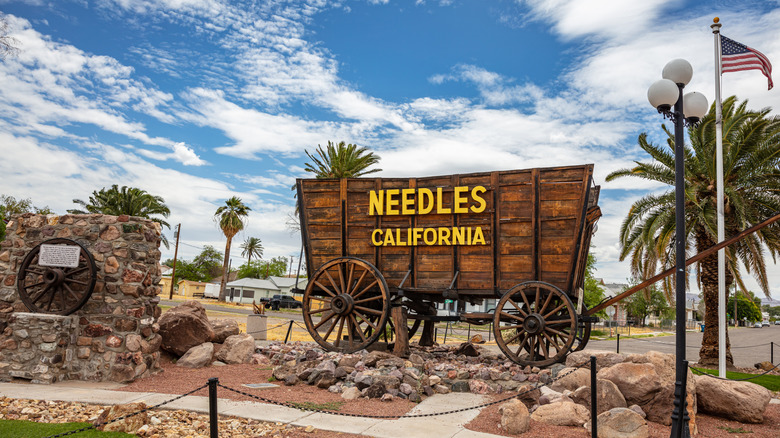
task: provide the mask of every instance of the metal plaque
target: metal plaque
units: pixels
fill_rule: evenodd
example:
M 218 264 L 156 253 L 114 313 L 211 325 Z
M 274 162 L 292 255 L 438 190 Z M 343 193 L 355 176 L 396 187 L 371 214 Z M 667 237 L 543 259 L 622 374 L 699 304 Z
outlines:
M 78 267 L 81 247 L 69 245 L 52 245 L 42 244 L 40 248 L 38 264 L 41 266 L 60 267 L 68 267 L 73 268 Z

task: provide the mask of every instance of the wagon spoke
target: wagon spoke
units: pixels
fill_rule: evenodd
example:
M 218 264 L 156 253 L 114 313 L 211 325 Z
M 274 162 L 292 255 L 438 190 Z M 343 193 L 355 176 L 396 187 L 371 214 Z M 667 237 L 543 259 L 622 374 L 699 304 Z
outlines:
M 49 299 L 47 306 L 47 311 L 50 311 L 54 298 L 56 292 L 55 291 L 51 291 L 51 289 L 48 290 L 50 290 L 50 294 Z
M 531 307 L 529 302 L 524 292 L 521 292 L 521 296 L 526 306 L 530 313 L 531 310 Z
M 352 278 L 353 276 L 355 264 L 349 264 L 349 269 L 348 278 L 346 283 L 346 287 L 344 290 L 345 293 L 349 294 L 351 291 Z
M 64 290 L 61 288 L 57 291 L 59 291 L 61 307 L 60 310 L 63 311 L 64 311 L 66 307 L 65 300 Z
M 315 331 L 326 322 L 332 318 L 337 314 L 333 313 L 330 313 L 312 328 L 315 330 Z M 323 338 L 327 338 L 330 333 L 333 329 L 336 323 L 336 320 L 334 320 L 331 326 Z
M 336 295 L 335 293 L 331 291 L 317 280 L 316 280 L 313 282 L 332 297 L 335 297 Z
M 70 293 L 73 298 L 77 301 L 79 300 L 79 296 L 66 284 L 64 282 L 62 286 Z
M 364 270 L 363 272 L 355 284 L 349 291 L 349 292 L 351 296 L 352 292 L 356 291 L 360 285 L 361 285 L 363 280 L 368 273 L 368 270 Z
M 39 293 L 32 301 L 33 304 L 37 303 L 39 299 L 43 297 L 49 289 L 50 285 L 46 285 Z
M 311 315 L 313 314 L 326 312 L 332 310 L 332 307 L 329 307 L 325 308 L 311 309 L 306 312 L 306 314 Z
M 360 300 L 354 301 L 354 304 L 358 304 L 367 302 L 371 301 L 380 300 L 384 298 L 380 295 L 375 296 L 370 298 L 365 298 Z
M 539 287 L 537 285 L 536 289 L 535 302 L 535 311 L 538 313 L 540 313 L 539 307 L 540 295 L 541 292 Z
M 362 314 L 358 312 L 353 312 L 356 316 L 361 318 L 364 322 L 376 331 L 379 331 L 379 329 L 376 325 L 371 322 L 369 318 L 367 318 Z
M 544 314 L 544 319 L 546 320 L 551 316 L 558 312 L 560 310 L 567 306 L 565 302 L 564 302 L 552 311 L 545 315 Z
M 375 280 L 365 288 L 362 291 L 355 295 L 353 295 L 353 299 L 357 298 L 362 295 L 369 290 L 369 289 L 378 284 L 378 280 L 377 279 L 373 279 Z
M 547 327 L 544 329 L 550 332 L 558 335 L 562 338 L 568 337 L 568 334 L 564 332 L 550 328 L 551 327 Z
M 547 333 L 543 333 L 543 336 L 547 339 L 548 343 L 548 345 L 551 345 L 555 347 L 555 351 L 557 352 L 561 351 L 559 346 Z M 549 347 L 548 346 L 546 353 L 546 358 L 550 357 Z
M 84 285 L 88 285 L 89 283 L 85 281 L 78 280 L 70 278 L 64 278 L 64 281 L 67 281 L 73 283 Z
M 353 324 L 356 328 L 356 330 L 363 342 L 366 342 L 367 340 L 362 330 L 359 330 L 359 325 L 354 315 L 350 314 L 350 320 L 351 318 Z
M 548 293 L 548 295 L 543 305 L 539 311 L 539 313 L 540 313 L 544 312 L 547 308 L 553 297 L 553 293 Z
M 503 341 L 507 344 L 510 344 L 520 337 L 521 333 L 522 334 L 524 333 L 519 331 L 517 332 L 516 332 L 514 336 L 513 336 L 509 339 Z
M 39 270 L 35 268 L 29 267 L 26 270 L 29 274 L 30 272 L 38 275 L 43 275 L 45 272 L 45 270 Z
M 339 282 L 341 287 L 340 291 L 342 292 L 340 293 L 346 293 L 347 291 L 345 287 L 343 271 L 344 268 L 342 264 L 338 265 L 338 270 Z
M 522 324 L 518 325 L 506 326 L 502 326 L 501 331 L 505 330 L 520 329 L 524 328 Z
M 330 303 L 333 301 L 328 297 L 320 297 L 312 295 L 307 298 L 309 299 L 321 301 L 326 303 Z
M 527 313 L 518 306 L 515 302 L 515 301 L 510 298 L 508 301 L 511 304 L 525 317 L 529 316 L 528 315 L 528 313 Z M 529 310 L 530 312 L 530 309 Z
M 365 307 L 356 305 L 355 307 L 354 305 L 354 309 L 358 309 L 364 312 L 365 312 L 381 316 L 382 314 L 383 316 L 383 312 Z
M 572 321 L 571 317 L 570 319 L 562 320 L 558 320 L 550 321 L 546 323 L 548 326 L 551 325 L 557 325 L 570 324 Z
M 45 281 L 40 281 L 40 282 L 33 284 L 24 286 L 25 289 L 33 288 L 45 284 Z
M 541 345 L 543 349 L 544 350 L 540 349 L 540 354 L 543 350 L 544 356 L 547 360 L 550 356 L 549 346 L 550 347 L 549 337 L 545 337 L 547 338 L 541 340 Z M 542 337 L 544 337 L 547 335 L 544 333 L 542 333 Z
M 336 339 L 334 344 L 337 348 L 339 346 L 342 336 L 344 321 L 345 317 L 344 319 L 343 317 L 339 319 L 339 326 Z
M 511 319 L 517 320 L 518 321 L 522 323 L 522 321 L 523 323 L 525 318 L 521 318 L 515 315 L 502 311 L 500 313 L 502 317 L 505 316 Z
M 327 270 L 324 271 L 324 272 L 328 278 L 333 288 L 339 295 L 341 292 L 336 284 L 329 271 Z
M 353 332 L 352 319 L 345 316 L 344 319 L 346 320 L 347 326 L 347 334 L 350 348 L 353 344 Z
M 525 345 L 529 335 L 527 332 L 523 332 L 523 337 L 519 344 L 519 346 L 516 353 L 515 352 L 515 356 L 519 356 L 520 353 L 523 349 Z
M 68 276 L 76 274 L 86 270 L 90 267 L 86 266 L 83 266 L 85 267 L 75 268 L 65 273 L 65 276 Z

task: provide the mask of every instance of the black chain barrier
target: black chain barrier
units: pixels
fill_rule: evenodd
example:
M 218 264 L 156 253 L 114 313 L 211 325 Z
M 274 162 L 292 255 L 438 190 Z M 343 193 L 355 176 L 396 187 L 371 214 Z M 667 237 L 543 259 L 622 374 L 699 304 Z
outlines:
M 292 408 L 304 411 L 349 417 L 380 419 L 389 419 L 418 418 L 439 416 L 479 409 L 501 403 L 527 394 L 549 385 L 558 380 L 589 364 L 591 359 L 588 360 L 574 366 L 572 370 L 558 376 L 547 383 L 539 385 L 535 385 L 532 389 L 498 400 L 470 407 L 435 413 L 426 414 L 398 415 L 391 415 L 385 416 L 379 415 L 357 414 L 346 413 L 310 408 L 303 406 L 293 404 L 289 402 L 284 402 L 268 399 L 217 383 L 218 386 L 230 391 L 271 404 Z
M 725 378 L 707 373 L 697 368 L 689 367 L 692 371 L 698 375 L 702 375 L 721 380 L 744 381 L 752 380 L 758 377 L 765 375 L 774 370 L 780 367 L 780 363 L 776 364 L 771 369 L 767 370 L 762 373 L 754 375 L 750 377 L 737 379 L 733 379 Z
M 173 402 L 207 387 L 208 387 L 208 384 L 204 384 L 190 391 L 163 402 L 117 418 L 100 424 L 95 424 L 79 429 L 45 437 L 43 438 L 57 438 L 75 434 L 89 430 L 125 419 L 155 409 Z
M 262 333 L 270 331 L 284 326 L 289 324 L 290 323 L 288 322 L 293 320 L 289 320 L 285 322 L 276 326 L 271 327 L 263 330 L 252 331 L 248 331 L 245 333 L 249 334 Z

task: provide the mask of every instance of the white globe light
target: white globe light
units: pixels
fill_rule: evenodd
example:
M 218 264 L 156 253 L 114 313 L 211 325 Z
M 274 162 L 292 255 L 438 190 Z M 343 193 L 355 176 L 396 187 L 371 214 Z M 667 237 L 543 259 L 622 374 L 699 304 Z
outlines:
M 674 82 L 668 79 L 661 79 L 650 86 L 647 93 L 649 101 L 653 107 L 663 111 L 669 111 L 679 98 L 679 88 Z
M 696 92 L 692 92 L 684 95 L 683 100 L 683 109 L 686 117 L 689 121 L 694 123 L 697 122 L 707 114 L 709 107 L 707 99 L 703 94 Z
M 693 70 L 691 64 L 687 61 L 683 59 L 675 59 L 666 64 L 661 75 L 664 79 L 668 79 L 672 81 L 676 84 L 680 84 L 687 85 L 692 78 Z

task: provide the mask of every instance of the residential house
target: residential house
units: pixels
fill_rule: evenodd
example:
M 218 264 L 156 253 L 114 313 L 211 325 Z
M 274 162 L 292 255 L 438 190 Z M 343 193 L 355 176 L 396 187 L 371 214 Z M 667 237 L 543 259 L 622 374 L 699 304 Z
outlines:
M 244 303 L 260 302 L 260 298 L 270 298 L 274 295 L 283 293 L 272 281 L 252 278 L 243 278 L 226 283 L 226 294 L 225 292 L 226 301 Z
M 618 325 L 625 326 L 627 322 L 628 316 L 626 309 L 622 301 L 616 303 L 605 310 L 610 317 L 609 320 L 616 323 Z M 628 284 L 620 283 L 605 283 L 603 279 L 600 279 L 601 284 L 605 291 L 605 297 L 610 298 L 614 297 L 625 291 L 629 286 Z
M 281 291 L 278 293 L 289 295 L 293 295 L 292 289 L 296 287 L 296 281 L 297 283 L 297 288 L 303 291 L 308 283 L 308 278 L 282 277 L 271 276 L 267 278 Z
M 188 280 L 180 280 L 178 283 L 178 290 L 177 294 L 182 296 L 189 297 L 204 296 L 207 288 L 208 283 L 194 281 Z

